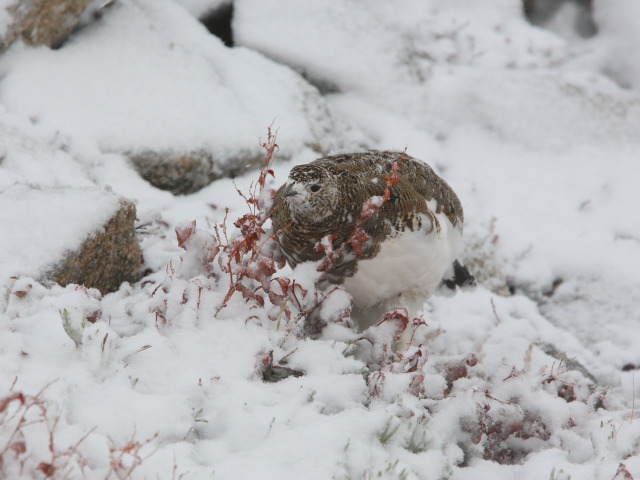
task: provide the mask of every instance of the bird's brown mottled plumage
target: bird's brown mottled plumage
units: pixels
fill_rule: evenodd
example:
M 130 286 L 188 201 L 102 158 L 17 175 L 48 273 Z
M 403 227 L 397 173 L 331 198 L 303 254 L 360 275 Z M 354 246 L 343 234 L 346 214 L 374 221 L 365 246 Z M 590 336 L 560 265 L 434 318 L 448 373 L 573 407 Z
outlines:
M 408 231 L 418 230 L 426 218 L 431 224 L 426 229 L 440 230 L 440 222 L 436 214 L 443 214 L 461 234 L 463 221 L 463 210 L 459 199 L 451 187 L 426 164 L 406 154 L 389 151 L 368 151 L 360 153 L 339 154 L 318 159 L 308 164 L 294 167 L 289 176 L 289 181 L 276 192 L 272 214 L 274 231 L 284 230 L 278 235 L 278 241 L 289 263 L 293 266 L 305 261 L 322 259 L 323 253 L 314 251 L 315 244 L 326 235 L 337 234 L 333 242 L 335 250 L 340 248 L 354 228 L 360 216 L 363 203 L 373 196 L 382 196 L 386 185 L 386 178 L 394 162 L 402 157 L 398 174 L 399 182 L 390 189 L 391 196 L 378 213 L 366 221 L 361 227 L 372 239 L 364 245 L 361 257 L 357 260 L 347 252 L 332 268 L 327 277 L 332 282 L 341 284 L 345 277 L 353 276 L 357 268 L 357 262 L 376 256 L 384 240 Z M 305 204 L 297 207 L 291 202 L 302 193 L 285 195 L 286 189 L 293 184 L 304 185 L 306 189 Z M 320 188 L 316 193 L 310 189 L 317 184 Z

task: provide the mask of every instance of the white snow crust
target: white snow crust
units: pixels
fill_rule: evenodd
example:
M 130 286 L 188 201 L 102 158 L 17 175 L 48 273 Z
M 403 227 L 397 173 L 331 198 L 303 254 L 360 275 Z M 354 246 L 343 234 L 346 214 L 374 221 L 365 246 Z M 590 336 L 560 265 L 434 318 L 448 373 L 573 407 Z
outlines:
M 635 0 L 593 0 L 594 37 L 582 38 L 574 31 L 566 12 L 551 20 L 553 31 L 529 25 L 519 2 L 503 0 L 380 0 L 234 1 L 234 48 L 225 47 L 195 19 L 221 1 L 118 0 L 56 50 L 14 44 L 0 58 L 0 478 L 321 479 L 480 479 L 627 480 L 640 477 L 640 429 L 636 400 L 640 395 L 640 215 L 640 7 Z M 312 263 L 260 276 L 269 266 L 250 263 L 237 291 L 229 298 L 231 254 L 219 245 L 242 238 L 233 222 L 253 210 L 235 189 L 248 194 L 258 172 L 215 182 L 196 193 L 180 197 L 154 188 L 138 176 L 125 155 L 141 150 L 208 150 L 223 162 L 258 153 L 273 120 L 278 133 L 273 188 L 284 182 L 291 166 L 317 159 L 319 150 L 403 149 L 433 166 L 459 194 L 465 210 L 463 257 L 479 279 L 479 286 L 450 292 L 440 288 L 422 307 L 422 322 L 409 319 L 413 345 L 399 355 L 391 351 L 401 314 L 358 334 L 348 315 L 351 299 L 344 289 L 317 290 L 321 274 Z M 122 195 L 137 206 L 137 231 L 148 276 L 109 295 L 79 286 L 47 286 L 36 281 L 44 268 L 106 219 Z M 273 245 L 266 241 L 254 258 L 265 259 Z M 0 1 L 0 32 L 8 22 Z M 227 240 L 219 226 L 227 216 Z M 297 313 L 308 309 L 308 323 Z M 179 247 L 176 226 L 185 239 Z

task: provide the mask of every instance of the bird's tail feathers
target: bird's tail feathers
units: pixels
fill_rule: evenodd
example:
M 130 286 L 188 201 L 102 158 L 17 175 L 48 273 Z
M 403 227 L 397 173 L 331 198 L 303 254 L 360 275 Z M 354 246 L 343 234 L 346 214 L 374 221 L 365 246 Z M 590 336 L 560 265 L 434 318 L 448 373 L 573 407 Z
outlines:
M 452 273 L 448 278 L 444 278 L 442 282 L 447 288 L 454 290 L 458 287 L 473 286 L 476 284 L 475 278 L 467 268 L 461 263 L 457 260 L 455 260 L 452 266 Z

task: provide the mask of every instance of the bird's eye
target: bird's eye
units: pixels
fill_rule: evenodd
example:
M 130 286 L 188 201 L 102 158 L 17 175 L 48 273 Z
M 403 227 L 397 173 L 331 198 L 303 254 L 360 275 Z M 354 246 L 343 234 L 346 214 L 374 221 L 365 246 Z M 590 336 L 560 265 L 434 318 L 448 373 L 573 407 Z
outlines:
M 318 192 L 321 188 L 322 187 L 318 184 L 312 184 L 310 188 L 311 192 Z

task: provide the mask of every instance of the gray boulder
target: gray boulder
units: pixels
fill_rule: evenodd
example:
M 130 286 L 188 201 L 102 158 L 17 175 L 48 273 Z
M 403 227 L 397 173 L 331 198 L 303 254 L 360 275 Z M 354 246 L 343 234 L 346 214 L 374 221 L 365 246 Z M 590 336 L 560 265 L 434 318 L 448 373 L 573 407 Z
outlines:
M 128 155 L 136 171 L 152 185 L 160 189 L 169 191 L 175 195 L 181 195 L 193 193 L 208 185 L 214 180 L 224 177 L 234 177 L 243 173 L 252 168 L 258 168 L 262 164 L 264 153 L 259 151 L 240 154 L 223 162 L 217 161 L 212 154 L 204 150 L 197 150 L 189 152 L 165 151 L 148 151 Z

